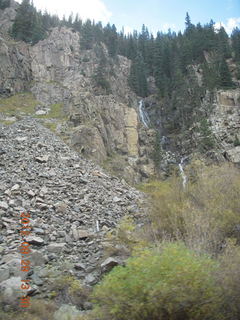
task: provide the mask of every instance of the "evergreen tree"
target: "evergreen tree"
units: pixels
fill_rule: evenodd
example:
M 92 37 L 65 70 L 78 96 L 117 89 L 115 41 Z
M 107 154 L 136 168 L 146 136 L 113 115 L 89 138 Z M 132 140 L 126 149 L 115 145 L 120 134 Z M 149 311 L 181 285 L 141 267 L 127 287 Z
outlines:
M 117 53 L 118 39 L 118 37 L 117 30 L 114 24 L 111 27 L 110 24 L 106 24 L 108 25 L 104 28 L 104 36 L 105 42 L 108 48 L 109 55 L 113 57 L 115 57 Z
M 73 27 L 76 31 L 81 32 L 82 26 L 82 20 L 80 19 L 78 14 L 77 14 L 73 23 Z
M 111 92 L 111 88 L 109 83 L 107 79 L 106 78 L 106 74 L 107 60 L 103 50 L 101 46 L 96 46 L 95 50 L 96 54 L 99 58 L 99 63 L 95 73 L 94 74 L 93 78 L 97 87 L 99 87 L 104 90 L 105 95 L 106 94 L 110 94 Z
M 136 38 L 135 40 L 132 34 L 130 35 L 129 35 L 127 43 L 127 49 L 126 47 L 127 56 L 129 59 L 134 60 L 136 58 L 137 54 L 137 43 Z
M 232 44 L 233 53 L 235 61 L 240 62 L 240 30 L 239 28 L 235 28 L 233 31 L 231 36 Z
M 18 40 L 22 40 L 26 42 L 31 42 L 32 38 L 32 36 L 33 12 L 32 7 L 30 3 L 30 0 L 23 0 L 17 11 L 17 13 L 12 29 L 12 34 L 14 38 Z
M 4 9 L 9 7 L 10 5 L 10 0 L 0 0 L 0 9 L 4 10 Z
M 199 147 L 201 151 L 206 151 L 212 149 L 215 145 L 215 143 L 213 135 L 211 130 L 210 127 L 209 121 L 206 119 L 202 119 L 200 122 L 200 126 L 199 131 L 201 136 L 200 137 L 201 140 L 200 141 Z
M 229 42 L 229 38 L 224 28 L 222 27 L 221 27 L 217 35 L 218 39 L 218 48 L 217 48 L 219 56 L 223 56 L 226 59 L 231 57 L 231 54 Z
M 34 44 L 45 37 L 45 30 L 43 25 L 43 21 L 41 12 L 37 12 L 35 8 L 31 2 L 30 4 L 30 0 L 23 0 L 17 11 L 17 13 L 12 29 L 12 34 L 14 38 L 18 40 L 22 40 L 29 43 Z
M 210 90 L 211 91 L 212 91 L 220 85 L 220 81 L 218 72 L 217 63 L 215 62 L 209 63 L 205 62 L 202 66 L 203 72 L 203 84 L 205 88 Z
M 223 57 L 220 63 L 219 70 L 220 83 L 220 87 L 228 89 L 228 88 L 232 88 L 234 85 L 232 81 L 231 73 L 230 72 L 227 64 L 224 58 Z
M 82 48 L 87 50 L 92 49 L 93 45 L 93 29 L 91 21 L 89 19 L 83 24 L 82 29 L 80 44 Z
M 131 87 L 136 93 L 137 94 L 142 97 L 146 97 L 148 93 L 147 82 L 145 66 L 142 56 L 139 53 L 136 58 L 132 63 L 130 73 L 129 80 L 129 84 Z
M 44 39 L 46 35 L 46 31 L 44 26 L 43 23 L 42 17 L 40 13 L 37 13 L 35 10 L 35 13 L 33 13 L 34 20 L 32 32 L 32 44 L 34 44 L 38 42 L 39 41 Z
M 188 12 L 187 11 L 185 21 L 185 25 L 186 27 L 185 32 L 187 35 L 191 35 L 193 30 L 194 30 L 194 26 L 195 27 L 191 22 L 191 20 Z

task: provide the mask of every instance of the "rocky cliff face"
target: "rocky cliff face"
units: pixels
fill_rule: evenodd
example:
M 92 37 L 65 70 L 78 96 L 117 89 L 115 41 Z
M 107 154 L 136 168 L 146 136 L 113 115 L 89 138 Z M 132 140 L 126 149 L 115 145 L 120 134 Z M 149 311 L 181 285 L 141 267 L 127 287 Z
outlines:
M 2 97 L 25 91 L 32 91 L 37 101 L 36 111 L 40 114 L 48 113 L 55 104 L 63 107 L 64 119 L 56 128 L 57 132 L 64 135 L 66 141 L 85 157 L 92 159 L 96 162 L 107 167 L 108 169 L 134 183 L 138 182 L 144 178 L 149 178 L 155 173 L 152 157 L 156 140 L 156 131 L 143 125 L 139 112 L 139 98 L 131 90 L 128 85 L 128 79 L 131 63 L 128 59 L 121 56 L 114 58 L 110 57 L 106 48 L 103 44 L 94 46 L 90 51 L 83 48 L 80 34 L 71 29 L 65 27 L 53 28 L 46 39 L 32 46 L 19 42 L 15 42 L 6 34 L 16 13 L 16 3 L 12 0 L 12 6 L 0 12 L 1 34 L 0 58 L 0 93 Z M 236 161 L 236 157 L 231 154 L 238 152 L 238 145 L 239 135 L 237 131 L 239 120 L 238 108 L 239 104 L 239 89 L 228 91 L 216 91 L 213 101 L 208 101 L 208 97 L 204 98 L 202 108 L 206 108 L 206 104 L 210 105 L 213 110 L 211 117 L 212 131 L 218 144 L 218 158 Z M 153 78 L 149 78 L 149 88 L 151 96 L 144 100 L 154 127 L 161 129 L 160 143 L 163 148 L 161 167 L 165 172 L 170 163 L 179 163 L 182 156 L 190 155 L 198 150 L 199 137 L 192 127 L 187 133 L 168 136 L 167 130 L 163 131 L 168 121 L 161 110 L 162 106 L 157 96 Z M 106 62 L 102 70 L 109 85 L 108 92 L 100 87 L 94 79 L 101 62 L 100 48 Z M 193 68 L 200 86 L 202 82 L 202 75 L 198 67 Z M 164 120 L 165 124 L 160 123 Z
M 237 90 L 218 91 L 216 97 L 212 114 L 211 116 L 212 130 L 218 142 L 220 151 L 222 155 L 228 160 L 236 164 L 240 164 L 240 89 L 235 89 Z
M 153 174 L 153 164 L 151 160 L 142 159 L 142 153 L 140 149 L 147 144 L 148 154 L 152 153 L 149 142 L 139 138 L 140 131 L 142 127 L 138 113 L 139 98 L 131 91 L 128 85 L 128 78 L 131 62 L 120 55 L 113 60 L 108 54 L 106 47 L 102 43 L 101 47 L 106 63 L 103 71 L 110 86 L 109 93 L 99 87 L 93 79 L 100 65 L 99 47 L 97 46 L 90 50 L 82 50 L 80 34 L 72 30 L 64 27 L 62 28 L 54 28 L 46 39 L 33 46 L 11 40 L 6 35 L 0 39 L 1 43 L 0 51 L 1 59 L 0 71 L 1 75 L 0 88 L 2 96 L 12 95 L 18 92 L 31 90 L 38 102 L 37 111 L 48 112 L 54 104 L 62 104 L 66 118 L 65 131 L 67 130 L 68 142 L 72 145 L 86 157 L 93 159 L 97 163 L 105 163 L 115 171 L 114 167 L 118 167 L 118 173 L 132 182 L 139 182 L 143 172 L 147 177 Z M 14 16 L 14 8 L 8 8 L 8 15 Z
M 71 135 L 70 142 L 76 149 L 97 162 L 102 163 L 111 157 L 117 157 L 121 164 L 123 176 L 128 177 L 132 181 L 136 182 L 140 179 L 137 170 L 132 166 L 131 159 L 139 160 L 140 156 L 139 132 L 140 124 L 137 112 L 138 99 L 128 86 L 128 77 L 130 70 L 130 60 L 120 56 L 113 60 L 108 55 L 106 48 L 102 45 L 102 49 L 107 61 L 104 72 L 112 93 L 107 95 L 97 87 L 93 79 L 100 62 L 96 47 L 90 50 L 82 50 L 80 35 L 67 28 L 55 28 L 47 39 L 40 42 L 30 49 L 32 71 L 34 84 L 32 91 L 45 108 L 55 103 L 62 103 L 67 114 L 74 127 Z

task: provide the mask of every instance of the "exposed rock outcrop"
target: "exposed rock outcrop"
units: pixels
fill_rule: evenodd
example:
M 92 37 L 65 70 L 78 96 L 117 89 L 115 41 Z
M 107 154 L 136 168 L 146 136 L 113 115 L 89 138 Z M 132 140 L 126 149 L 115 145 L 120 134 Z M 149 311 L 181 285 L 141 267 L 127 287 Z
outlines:
M 240 90 L 236 89 L 237 90 L 219 91 L 218 90 L 215 101 L 213 105 L 213 111 L 211 115 L 211 127 L 214 134 L 219 144 L 219 148 L 222 153 L 226 159 L 234 163 L 240 163 L 240 147 L 239 149 L 240 141 Z
M 128 159 L 134 157 L 136 161 L 141 158 L 139 151 L 142 145 L 150 146 L 149 141 L 140 141 L 139 134 L 141 124 L 138 114 L 138 103 L 139 99 L 131 90 L 128 85 L 128 79 L 131 63 L 126 57 L 118 56 L 113 59 L 108 54 L 106 47 L 102 44 L 96 45 L 90 50 L 84 50 L 81 45 L 81 35 L 73 30 L 65 27 L 51 29 L 48 37 L 33 46 L 20 42 L 15 42 L 5 34 L 0 39 L 1 43 L 0 54 L 1 59 L 0 68 L 0 94 L 3 98 L 19 92 L 31 90 L 39 104 L 37 114 L 44 114 L 55 104 L 63 105 L 66 117 L 69 121 L 67 126 L 68 140 L 77 150 L 83 152 L 84 156 L 92 159 L 96 162 L 101 164 L 107 160 L 111 163 L 111 157 L 127 157 L 122 163 L 121 175 L 133 182 L 141 181 L 141 168 L 132 165 L 133 161 Z M 94 78 L 100 63 L 99 49 L 107 60 L 103 72 L 109 87 L 108 93 L 97 84 Z M 12 6 L 1 13 L 3 17 L 10 18 L 16 8 Z

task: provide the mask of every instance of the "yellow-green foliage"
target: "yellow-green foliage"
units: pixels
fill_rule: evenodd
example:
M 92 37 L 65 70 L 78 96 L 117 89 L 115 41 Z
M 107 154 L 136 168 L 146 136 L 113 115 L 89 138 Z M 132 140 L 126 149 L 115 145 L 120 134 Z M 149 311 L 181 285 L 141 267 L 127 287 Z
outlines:
M 197 320 L 212 319 L 222 319 L 217 312 L 220 307 L 221 303 L 219 286 L 217 287 L 212 273 L 217 269 L 217 264 L 207 256 L 200 257 L 180 243 L 167 243 L 159 249 L 146 249 L 141 255 L 129 259 L 125 267 L 119 266 L 114 268 L 112 272 L 106 276 L 100 284 L 96 286 L 93 295 L 93 299 L 97 306 L 95 310 L 96 317 L 100 319 L 123 320 L 137 320 L 162 319 L 166 320 L 185 319 Z
M 62 103 L 59 103 L 51 105 L 49 113 L 45 115 L 39 115 L 38 118 L 49 119 L 49 118 L 60 119 L 64 119 L 67 117 L 64 114 L 63 109 L 63 105 Z
M 80 281 L 71 276 L 68 275 L 60 277 L 55 280 L 53 285 L 54 285 L 55 290 L 61 290 L 65 289 L 69 290 L 73 293 L 77 292 L 79 289 L 79 292 L 82 288 Z
M 89 294 L 90 294 L 90 289 L 85 287 L 81 285 L 80 281 L 75 278 L 72 276 L 67 275 L 65 276 L 61 276 L 55 279 L 51 286 L 52 293 L 54 293 L 54 298 L 56 297 L 60 299 L 65 300 L 65 303 L 70 303 L 74 305 L 82 307 L 84 303 L 87 299 Z
M 44 122 L 43 125 L 47 128 L 53 132 L 56 132 L 57 124 L 56 122 Z
M 7 115 L 17 115 L 21 113 L 24 114 L 34 114 L 35 110 L 36 105 L 37 106 L 38 102 L 31 93 L 27 92 L 23 92 L 25 93 L 20 93 L 15 95 L 8 98 L 4 98 L 0 99 L 0 112 L 1 112 Z
M 211 166 L 213 167 L 198 166 L 197 171 L 196 168 L 189 168 L 189 178 L 194 171 L 195 179 L 189 181 L 186 189 L 183 188 L 180 180 L 174 177 L 165 182 L 152 182 L 140 188 L 149 194 L 152 202 L 150 211 L 151 231 L 158 240 L 168 237 L 179 240 L 183 240 L 190 247 L 200 252 L 205 251 L 215 254 L 220 246 L 225 237 L 235 236 L 234 231 L 235 226 L 240 223 L 240 208 L 239 204 L 240 192 L 240 174 L 239 170 L 228 164 L 221 166 Z
M 52 320 L 54 312 L 57 310 L 57 306 L 54 303 L 43 300 L 31 298 L 30 307 L 26 308 L 21 308 L 20 307 L 18 311 L 10 311 L 4 312 L 0 310 L 0 319 L 9 320 L 14 320 L 12 319 L 19 320 Z
M 219 257 L 220 267 L 217 277 L 218 282 L 221 287 L 224 294 L 224 302 L 222 308 L 222 312 L 226 319 L 240 319 L 240 267 L 239 269 L 240 263 L 240 247 L 236 245 L 235 241 L 230 238 L 227 242 L 225 250 L 223 254 Z
M 107 235 L 105 240 L 109 242 L 109 246 L 106 246 L 105 252 L 107 257 L 116 255 L 120 255 L 129 256 L 133 252 L 137 251 L 145 247 L 149 244 L 144 238 L 142 238 L 141 230 L 137 230 L 136 225 L 133 219 L 129 216 L 124 216 L 120 221 L 116 228 L 112 230 Z
M 6 125 L 10 125 L 14 123 L 15 123 L 15 121 L 5 120 L 0 120 L 0 123 L 2 123 Z

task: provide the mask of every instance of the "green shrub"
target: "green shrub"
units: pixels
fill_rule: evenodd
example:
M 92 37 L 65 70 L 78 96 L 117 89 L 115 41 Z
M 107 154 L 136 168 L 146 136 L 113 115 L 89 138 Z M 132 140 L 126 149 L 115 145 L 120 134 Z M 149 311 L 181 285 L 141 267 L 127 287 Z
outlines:
M 83 286 L 79 280 L 72 276 L 67 275 L 65 276 L 61 276 L 55 279 L 50 286 L 49 290 L 51 290 L 51 294 L 52 298 L 62 302 L 60 303 L 72 304 L 76 306 L 77 307 L 81 308 L 83 307 L 85 302 L 88 300 L 88 296 L 90 295 L 90 288 L 88 287 Z
M 12 319 L 19 320 L 48 320 L 53 319 L 54 312 L 57 310 L 57 306 L 52 302 L 47 301 L 39 299 L 31 298 L 30 303 L 30 307 L 28 308 L 21 308 L 19 307 L 17 311 L 15 310 L 9 310 L 5 312 L 0 309 L 0 319 L 9 320 L 14 320 Z
M 141 189 L 150 194 L 151 208 L 149 211 L 149 216 L 151 223 L 148 233 L 152 233 L 152 239 L 161 240 L 165 238 L 184 241 L 186 245 L 190 248 L 200 252 L 204 251 L 214 255 L 218 253 L 225 238 L 232 237 L 240 237 L 235 231 L 235 226 L 240 223 L 240 209 L 239 205 L 240 189 L 240 173 L 238 169 L 228 164 L 220 166 L 207 167 L 199 162 L 193 164 L 191 168 L 184 170 L 188 177 L 188 185 L 184 190 L 180 180 L 174 177 L 165 182 L 157 181 L 141 186 Z
M 147 249 L 138 256 L 131 258 L 127 261 L 126 267 L 119 266 L 114 268 L 112 272 L 106 276 L 100 284 L 96 286 L 93 295 L 94 302 L 96 303 L 95 313 L 97 318 L 110 320 L 157 320 L 161 319 L 168 320 L 189 319 L 193 320 L 216 319 L 222 319 L 218 313 L 221 302 L 220 291 L 215 282 L 213 275 L 213 271 L 217 269 L 217 264 L 207 256 L 200 257 L 180 243 L 167 243 L 159 249 Z
M 227 243 L 226 247 L 223 253 L 219 258 L 220 268 L 217 274 L 217 280 L 222 289 L 224 293 L 224 301 L 222 305 L 222 313 L 226 319 L 240 319 L 240 271 L 239 267 L 240 263 L 240 247 L 235 244 L 235 241 L 229 239 Z

